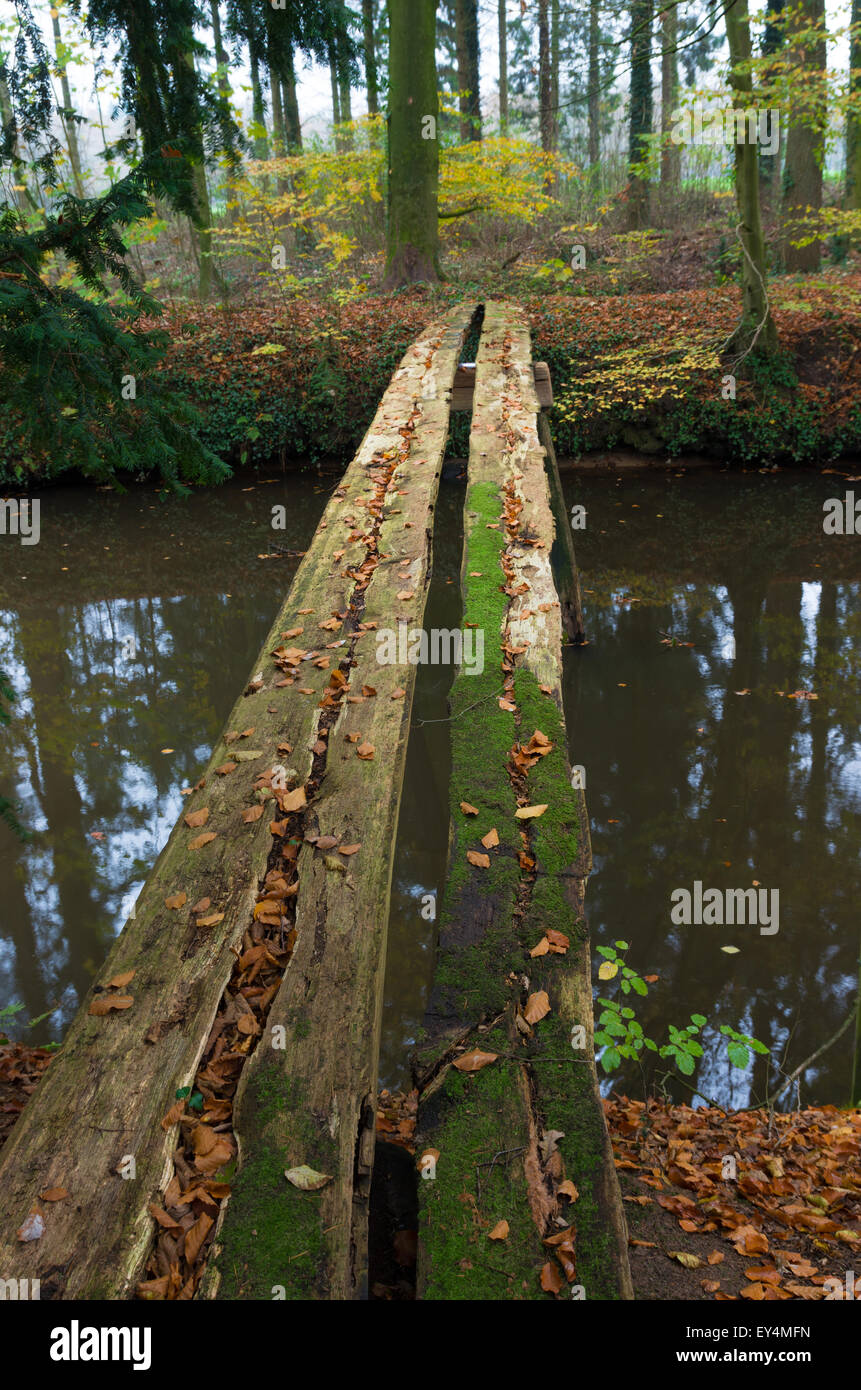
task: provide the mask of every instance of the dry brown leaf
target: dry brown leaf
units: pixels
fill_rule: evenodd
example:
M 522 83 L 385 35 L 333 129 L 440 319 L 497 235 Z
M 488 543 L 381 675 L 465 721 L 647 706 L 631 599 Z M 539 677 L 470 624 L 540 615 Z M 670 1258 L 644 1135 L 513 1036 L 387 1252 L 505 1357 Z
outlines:
M 550 950 L 549 942 L 546 934 L 530 952 L 531 958 L 539 957 L 547 954 Z
M 537 991 L 529 996 L 524 1011 L 524 1016 L 528 1022 L 533 1025 L 545 1017 L 551 1010 L 548 994 L 544 991 Z
M 486 835 L 482 837 L 481 842 L 487 849 L 498 846 L 500 842 L 497 830 L 493 827 Z
M 39 1195 L 41 1201 L 52 1202 L 63 1200 L 69 1196 L 68 1190 L 63 1187 L 54 1187 L 43 1191 Z
M 209 808 L 207 807 L 194 812 L 189 813 L 184 816 L 184 822 L 189 828 L 198 829 L 205 825 L 209 817 Z
M 179 910 L 184 906 L 187 900 L 187 896 L 184 890 L 165 898 L 165 906 L 172 910 Z
M 362 743 L 357 749 L 357 756 L 363 760 L 372 760 L 376 751 L 374 746 L 367 743 Z
M 460 802 L 460 808 L 465 815 L 476 816 L 479 814 L 479 809 L 466 802 Z
M 504 1219 L 500 1219 L 488 1234 L 488 1240 L 501 1241 L 507 1239 L 509 1232 L 509 1223 Z
M 190 842 L 189 847 L 190 850 L 197 850 L 203 847 L 218 837 L 215 832 L 205 832 Z
M 476 1048 L 459 1057 L 453 1062 L 453 1066 L 459 1071 L 469 1073 L 476 1072 L 497 1060 L 498 1054 L 488 1053 Z
M 186 1234 L 184 1247 L 185 1257 L 189 1265 L 193 1265 L 199 1253 L 202 1244 L 213 1225 L 213 1218 L 203 1212 Z
M 257 822 L 262 817 L 264 809 L 263 804 L 261 804 L 248 808 L 243 813 L 242 818 L 244 823 L 249 824 Z
M 112 978 L 108 983 L 107 987 L 112 988 L 123 989 L 129 984 L 136 974 L 136 969 L 133 969 L 119 973 Z
M 198 917 L 196 925 L 199 927 L 208 928 L 216 925 L 224 919 L 225 913 L 215 913 L 204 917 Z
M 565 1180 L 558 1188 L 558 1193 L 568 1197 L 572 1202 L 578 1200 L 579 1194 L 578 1190 L 575 1185 L 571 1180 Z
M 546 1292 L 557 1294 L 560 1292 L 563 1286 L 563 1276 L 561 1271 L 557 1265 L 551 1262 L 546 1262 L 542 1268 L 540 1276 L 540 1280 L 541 1288 Z
M 470 863 L 477 867 L 490 868 L 490 857 L 486 854 L 475 851 L 469 850 L 466 857 Z
M 543 815 L 548 808 L 547 804 L 533 805 L 519 808 L 515 813 L 516 818 L 523 820 L 534 819 Z
M 283 813 L 293 813 L 299 811 L 307 805 L 307 799 L 304 786 L 300 786 L 293 790 L 279 795 L 279 805 Z
M 177 1100 L 162 1119 L 161 1124 L 162 1129 L 166 1131 L 179 1121 L 185 1110 L 185 1100 Z
M 124 995 L 100 995 L 93 1000 L 88 1009 L 88 1014 L 96 1016 L 104 1016 L 115 1010 L 121 1011 L 130 1008 L 134 1001 L 132 996 Z

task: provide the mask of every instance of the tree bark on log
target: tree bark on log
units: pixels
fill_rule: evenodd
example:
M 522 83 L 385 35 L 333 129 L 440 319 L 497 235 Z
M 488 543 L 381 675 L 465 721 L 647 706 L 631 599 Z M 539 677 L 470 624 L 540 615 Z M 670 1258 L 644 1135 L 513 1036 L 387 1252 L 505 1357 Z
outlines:
M 420 1170 L 419 1296 L 426 1299 L 540 1299 L 578 1285 L 588 1298 L 632 1298 L 624 1217 L 594 1067 L 590 954 L 582 901 L 592 859 L 583 791 L 571 788 L 561 691 L 561 614 L 549 564 L 554 531 L 537 415 L 528 332 L 516 308 L 488 303 L 478 357 L 465 515 L 464 622 L 484 631 L 485 671 L 478 677 L 459 671 L 452 689 L 452 831 L 446 889 L 441 908 L 437 967 L 415 1072 L 419 1093 L 417 1162 Z M 502 1219 L 508 1222 L 511 1238 L 497 1242 L 488 1260 L 487 1233 Z M 495 1058 L 483 1064 L 476 1051 Z

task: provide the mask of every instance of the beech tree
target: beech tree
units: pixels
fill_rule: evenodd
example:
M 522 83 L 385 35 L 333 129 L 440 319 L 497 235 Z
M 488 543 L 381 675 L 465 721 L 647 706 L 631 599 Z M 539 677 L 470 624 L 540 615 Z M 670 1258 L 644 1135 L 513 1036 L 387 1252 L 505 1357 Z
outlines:
M 739 234 L 743 251 L 741 279 L 743 304 L 741 320 L 728 346 L 745 354 L 755 348 L 761 353 L 773 353 L 777 347 L 776 328 L 768 301 L 766 253 L 761 216 L 757 144 L 742 139 L 735 144 L 735 181 L 739 220 Z M 748 0 L 731 0 L 723 5 L 730 56 L 730 86 L 736 98 L 735 106 L 743 110 L 755 106 L 751 65 L 751 42 Z
M 438 118 L 439 110 L 435 52 L 436 32 L 436 0 L 389 0 L 388 222 L 385 285 L 387 289 L 421 281 L 440 280 L 438 217 L 439 164 Z

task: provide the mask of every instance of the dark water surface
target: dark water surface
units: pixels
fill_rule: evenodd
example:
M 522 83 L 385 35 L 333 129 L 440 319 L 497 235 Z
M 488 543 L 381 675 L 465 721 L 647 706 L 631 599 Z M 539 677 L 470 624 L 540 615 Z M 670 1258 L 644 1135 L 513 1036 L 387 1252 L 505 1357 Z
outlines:
M 710 474 L 565 477 L 568 500 L 587 506 L 587 530 L 576 535 L 590 645 L 566 652 L 566 697 L 572 760 L 585 768 L 596 866 L 586 898 L 595 942 L 629 941 L 631 966 L 660 978 L 637 1011 L 646 1033 L 663 1043 L 668 1023 L 683 1025 L 696 1011 L 709 1017 L 698 1083 L 709 1095 L 741 1105 L 764 1092 L 765 1072 L 730 1071 L 717 1031 L 723 1022 L 761 1039 L 794 1067 L 830 1037 L 845 1019 L 858 988 L 861 772 L 859 697 L 861 537 L 824 537 L 821 501 L 845 491 L 841 478 Z M 139 487 L 126 495 L 61 488 L 43 496 L 39 546 L 0 537 L 0 661 L 20 695 L 11 727 L 0 735 L 0 789 L 17 797 L 34 839 L 23 847 L 0 825 L 0 1006 L 20 1000 L 25 1019 L 56 1010 L 35 1032 L 59 1039 L 122 924 L 182 805 L 181 789 L 197 779 L 296 570 L 297 558 L 259 559 L 272 548 L 305 549 L 336 479 L 293 474 L 270 484 L 241 481 L 182 501 Z M 434 924 L 421 908 L 441 888 L 448 831 L 446 694 L 451 672 L 420 668 L 394 869 L 381 1068 L 383 1085 L 407 1083 L 406 1056 L 421 1019 L 432 963 Z M 780 893 L 780 932 L 762 937 L 754 927 L 672 926 L 669 894 L 700 879 L 705 887 L 748 888 L 753 880 Z M 440 496 L 428 628 L 457 625 L 462 487 L 450 482 Z M 847 1101 L 854 1039 L 851 1028 L 806 1077 L 802 1099 Z M 287 506 L 287 531 L 270 530 L 271 507 Z

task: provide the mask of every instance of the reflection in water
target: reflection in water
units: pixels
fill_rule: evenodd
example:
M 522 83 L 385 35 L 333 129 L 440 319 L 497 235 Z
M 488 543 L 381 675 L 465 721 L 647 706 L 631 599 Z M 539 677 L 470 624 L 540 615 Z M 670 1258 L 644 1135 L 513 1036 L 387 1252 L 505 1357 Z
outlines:
M 661 978 L 645 1000 L 634 1000 L 645 1033 L 663 1044 L 669 1022 L 682 1028 L 694 1012 L 709 1017 L 696 1084 L 708 1095 L 739 1106 L 761 1098 L 777 1079 L 760 1056 L 746 1073 L 730 1067 L 719 1029 L 724 1024 L 761 1039 L 790 1072 L 832 1036 L 850 1011 L 858 988 L 861 776 L 859 721 L 860 550 L 855 540 L 822 536 L 822 501 L 835 493 L 834 479 L 709 477 L 566 480 L 566 496 L 587 506 L 587 532 L 577 536 L 590 646 L 566 654 L 567 711 L 572 759 L 585 766 L 595 865 L 586 903 L 594 943 L 628 940 L 632 967 Z M 750 926 L 672 925 L 669 894 L 696 881 L 721 890 L 759 885 L 780 891 L 780 929 L 771 937 Z M 805 1076 L 802 1098 L 844 1103 L 849 1097 L 854 1031 L 851 1027 Z M 640 1093 L 637 1068 L 622 1074 L 626 1089 Z
M 6 888 L 0 922 L 0 1006 L 18 1000 L 30 1019 L 58 1006 L 49 1023 L 39 1025 L 39 1038 L 59 1037 L 93 979 L 180 811 L 181 789 L 197 780 L 299 563 L 295 558 L 260 559 L 275 538 L 286 549 L 300 549 L 312 533 L 328 494 L 311 476 L 303 475 L 272 485 L 236 482 L 218 492 L 159 501 L 150 487 L 119 496 L 68 489 L 51 490 L 42 500 L 41 545 L 22 551 L 4 539 L 0 603 L 0 669 L 6 669 L 19 696 L 0 751 L 0 785 L 22 804 L 21 820 L 34 834 L 25 847 L 0 827 L 0 868 Z M 288 505 L 287 531 L 271 531 L 271 506 L 282 501 Z
M 763 1096 L 767 1082 L 762 1058 L 750 1074 L 729 1069 L 718 1028 L 724 1023 L 763 1040 L 792 1069 L 838 1030 L 857 992 L 861 747 L 858 716 L 861 541 L 822 535 L 822 500 L 839 492 L 834 478 L 711 475 L 566 479 L 566 498 L 587 505 L 587 530 L 576 535 L 590 645 L 565 652 L 566 698 L 572 761 L 585 767 L 596 864 L 586 900 L 595 943 L 628 940 L 632 966 L 661 979 L 636 1009 L 646 1032 L 658 1040 L 698 1011 L 710 1019 L 697 1082 L 708 1095 L 738 1105 Z M 260 559 L 274 540 L 287 551 L 306 547 L 334 482 L 295 474 L 272 485 L 237 483 L 181 501 L 138 488 L 125 496 L 58 488 L 43 497 L 41 545 L 24 550 L 0 537 L 0 660 L 21 696 L 0 747 L 0 788 L 14 789 L 34 838 L 23 848 L 0 824 L 0 863 L 5 889 L 0 920 L 0 1005 L 19 999 L 29 1019 L 60 1005 L 38 1038 L 59 1037 L 123 922 L 181 807 L 181 789 L 197 780 L 295 571 L 296 558 Z M 408 1084 L 407 1053 L 424 1014 L 436 928 L 421 906 L 442 888 L 448 835 L 447 668 L 420 667 L 394 867 L 381 1060 L 381 1085 Z M 722 890 L 759 884 L 780 891 L 780 931 L 769 938 L 748 927 L 672 926 L 669 894 L 697 881 Z M 462 485 L 441 489 L 428 628 L 458 625 Z M 849 1097 L 852 1029 L 806 1073 L 804 1099 L 843 1102 Z M 270 530 L 271 506 L 287 504 L 287 531 Z M 631 1094 L 642 1085 L 636 1070 L 620 1079 Z

